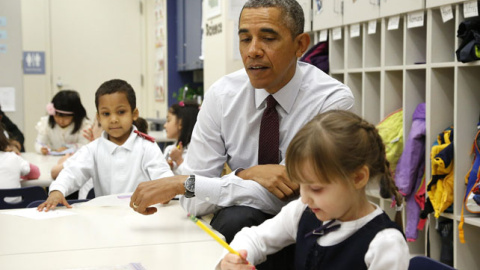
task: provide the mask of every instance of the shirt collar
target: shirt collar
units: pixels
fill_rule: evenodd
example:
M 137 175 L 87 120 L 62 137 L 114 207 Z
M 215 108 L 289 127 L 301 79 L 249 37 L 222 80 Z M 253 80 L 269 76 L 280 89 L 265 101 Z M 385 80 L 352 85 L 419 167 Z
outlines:
M 130 151 L 132 151 L 134 144 L 134 142 L 137 136 L 134 132 L 134 131 L 138 129 L 133 125 L 132 124 L 132 129 L 130 134 L 128 138 L 123 145 L 118 145 L 108 140 L 108 134 L 104 131 L 102 132 L 101 137 L 105 144 L 109 154 L 113 154 L 117 148 L 121 147 L 126 149 Z
M 303 73 L 300 69 L 298 61 L 296 65 L 296 70 L 294 75 L 290 81 L 282 88 L 273 95 L 278 104 L 285 110 L 288 115 L 292 108 L 300 89 L 302 82 L 303 77 Z M 255 108 L 260 109 L 265 100 L 270 94 L 264 89 L 255 89 Z

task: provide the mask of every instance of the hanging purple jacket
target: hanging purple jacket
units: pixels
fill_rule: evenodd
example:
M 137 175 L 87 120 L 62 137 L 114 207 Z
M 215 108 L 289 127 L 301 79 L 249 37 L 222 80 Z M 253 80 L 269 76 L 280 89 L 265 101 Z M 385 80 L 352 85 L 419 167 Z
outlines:
M 408 241 L 415 241 L 418 236 L 417 225 L 420 219 L 419 215 L 421 210 L 418 204 L 415 200 L 415 194 L 418 189 L 425 171 L 425 136 L 426 132 L 425 113 L 426 110 L 425 103 L 421 103 L 416 108 L 412 118 L 412 126 L 402 154 L 399 160 L 396 168 L 395 179 L 396 184 L 400 192 L 405 196 L 406 204 L 406 224 L 405 235 Z

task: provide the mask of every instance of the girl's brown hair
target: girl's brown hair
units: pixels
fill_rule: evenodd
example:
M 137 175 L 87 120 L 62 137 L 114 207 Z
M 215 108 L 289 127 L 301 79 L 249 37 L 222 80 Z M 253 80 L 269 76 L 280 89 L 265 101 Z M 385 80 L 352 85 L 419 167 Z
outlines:
M 299 131 L 292 140 L 287 150 L 286 157 L 286 169 L 291 180 L 300 183 L 315 183 L 316 179 L 304 179 L 302 172 L 305 164 L 310 163 L 318 179 L 330 184 L 334 178 L 347 180 L 352 174 L 365 165 L 369 168 L 370 179 L 379 177 L 380 185 L 380 195 L 384 198 L 390 198 L 394 196 L 399 207 L 404 200 L 394 182 L 390 168 L 389 162 L 386 158 L 385 147 L 376 127 L 351 112 L 339 110 L 332 110 L 316 116 Z
M 3 123 L 0 123 L 0 151 L 6 151 L 9 144 L 9 142 L 7 138 L 4 133 Z

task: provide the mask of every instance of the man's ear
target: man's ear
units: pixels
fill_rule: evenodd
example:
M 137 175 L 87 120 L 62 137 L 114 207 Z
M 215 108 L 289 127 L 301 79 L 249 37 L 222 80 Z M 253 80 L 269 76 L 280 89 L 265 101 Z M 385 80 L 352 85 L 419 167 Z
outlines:
M 297 45 L 297 49 L 296 54 L 297 58 L 300 58 L 306 51 L 307 50 L 310 43 L 310 35 L 307 33 L 302 33 L 295 38 L 295 41 Z
M 367 184 L 369 179 L 369 168 L 365 165 L 359 169 L 353 174 L 354 182 L 354 186 L 356 189 L 360 189 L 364 188 Z

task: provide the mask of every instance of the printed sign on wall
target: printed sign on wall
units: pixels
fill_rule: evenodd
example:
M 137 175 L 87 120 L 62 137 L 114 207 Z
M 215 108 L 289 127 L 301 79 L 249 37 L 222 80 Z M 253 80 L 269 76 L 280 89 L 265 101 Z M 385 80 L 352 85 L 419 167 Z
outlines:
M 24 52 L 23 53 L 23 68 L 24 74 L 45 74 L 45 52 L 35 51 L 26 51 Z

